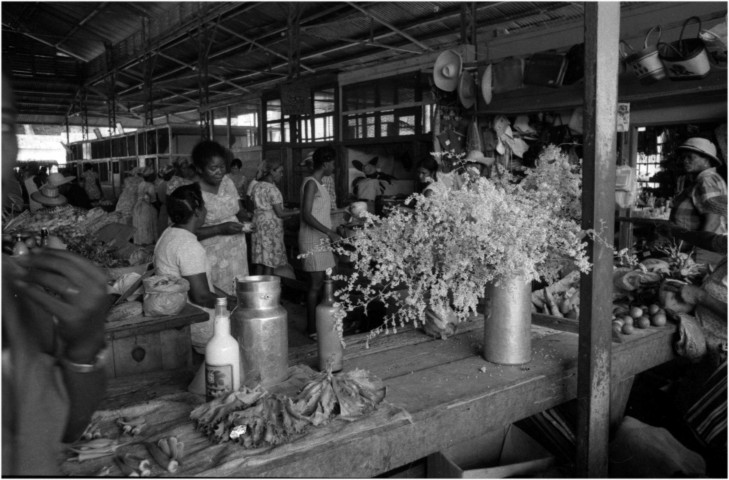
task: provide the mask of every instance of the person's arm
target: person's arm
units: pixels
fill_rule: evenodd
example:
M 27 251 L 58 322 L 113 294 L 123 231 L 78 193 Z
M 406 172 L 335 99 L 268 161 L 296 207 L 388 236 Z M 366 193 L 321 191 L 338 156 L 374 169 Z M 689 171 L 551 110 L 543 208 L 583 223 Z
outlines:
M 305 186 L 301 212 L 301 217 L 304 222 L 313 228 L 327 235 L 331 241 L 337 241 L 342 238 L 338 233 L 333 230 L 326 227 L 317 220 L 312 214 L 313 202 L 317 187 L 313 181 L 309 181 Z
M 236 222 L 226 222 L 221 224 L 199 227 L 196 233 L 197 239 L 201 240 L 220 235 L 233 235 L 241 233 L 243 229 L 243 225 Z
M 272 207 L 276 215 L 280 218 L 284 218 L 285 214 L 284 209 L 282 204 L 273 204 Z
M 666 290 L 677 293 L 681 301 L 694 306 L 701 305 L 707 308 L 722 318 L 727 318 L 727 304 L 709 295 L 707 291 L 701 287 L 690 284 L 671 284 L 666 286 Z
M 77 439 L 88 424 L 94 411 L 102 400 L 106 386 L 106 373 L 102 365 L 87 372 L 80 372 L 70 367 L 68 363 L 92 365 L 105 344 L 105 331 L 104 316 L 110 305 L 110 298 L 106 293 L 106 275 L 99 269 L 81 257 L 66 251 L 45 249 L 18 259 L 17 263 L 21 268 L 13 280 L 16 288 L 22 290 L 27 299 L 48 313 L 49 319 L 55 317 L 56 321 L 55 330 L 62 348 L 61 355 L 64 361 L 60 362 L 70 405 L 64 441 L 71 442 Z
M 721 216 L 715 213 L 707 213 L 703 215 L 703 221 L 700 229 L 705 232 L 710 232 L 714 233 L 718 230 L 721 224 Z
M 186 279 L 190 285 L 190 289 L 188 293 L 189 298 L 192 303 L 209 308 L 214 308 L 218 295 L 210 291 L 206 273 L 203 272 L 198 274 L 185 276 L 183 274 L 182 278 Z

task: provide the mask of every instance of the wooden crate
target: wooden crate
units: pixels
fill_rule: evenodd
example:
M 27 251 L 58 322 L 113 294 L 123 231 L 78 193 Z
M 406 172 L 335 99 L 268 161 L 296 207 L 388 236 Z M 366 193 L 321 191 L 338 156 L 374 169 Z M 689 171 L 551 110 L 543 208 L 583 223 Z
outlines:
M 179 314 L 172 316 L 153 317 L 137 316 L 121 321 L 107 324 L 106 338 L 111 350 L 111 360 L 107 366 L 107 373 L 110 378 L 161 370 L 172 370 L 192 367 L 192 348 L 190 334 L 190 324 L 208 320 L 208 314 L 200 309 L 188 304 Z

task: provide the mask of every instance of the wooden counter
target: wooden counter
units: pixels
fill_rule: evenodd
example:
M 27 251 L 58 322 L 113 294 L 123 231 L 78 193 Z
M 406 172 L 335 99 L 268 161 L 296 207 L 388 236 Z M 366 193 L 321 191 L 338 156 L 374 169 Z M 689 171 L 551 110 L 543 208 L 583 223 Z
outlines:
M 106 339 L 110 346 L 112 354 L 107 370 L 110 377 L 137 374 L 159 370 L 169 370 L 190 367 L 192 362 L 191 351 L 190 324 L 209 320 L 205 311 L 187 303 L 180 313 L 170 316 L 148 317 L 141 315 L 106 324 Z
M 576 396 L 577 334 L 533 326 L 532 362 L 521 366 L 501 366 L 484 361 L 480 355 L 482 340 L 482 321 L 460 325 L 461 332 L 446 340 L 434 340 L 417 330 L 405 329 L 397 334 L 378 337 L 365 349 L 365 335 L 347 337 L 348 347 L 345 351 L 345 369 L 364 368 L 382 379 L 388 387 L 386 401 L 406 415 L 388 417 L 363 431 L 354 429 L 354 425 L 338 420 L 330 424 L 332 433 L 312 441 L 277 447 L 263 454 L 250 454 L 236 444 L 212 445 L 190 426 L 180 425 L 174 430 L 201 456 L 208 450 L 207 463 L 192 459 L 179 476 L 372 477 L 417 460 L 572 399 Z M 624 386 L 636 374 L 673 358 L 671 340 L 675 325 L 639 330 L 627 337 L 625 342 L 612 344 L 612 384 L 617 387 Z M 183 391 L 191 376 L 191 371 L 177 370 L 115 379 L 111 381 L 103 408 L 109 410 L 138 405 L 166 394 Z M 316 364 L 316 344 L 290 350 L 290 364 Z M 89 473 L 100 464 L 88 464 Z

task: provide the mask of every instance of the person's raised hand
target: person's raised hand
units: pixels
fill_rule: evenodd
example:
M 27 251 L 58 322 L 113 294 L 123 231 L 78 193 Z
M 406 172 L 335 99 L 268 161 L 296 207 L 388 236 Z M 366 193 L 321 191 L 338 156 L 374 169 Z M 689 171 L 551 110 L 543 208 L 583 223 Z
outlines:
M 51 249 L 42 249 L 36 253 L 15 258 L 18 267 L 11 280 L 20 291 L 41 308 L 57 319 L 57 333 L 66 345 L 66 355 L 70 360 L 84 362 L 91 360 L 104 344 L 105 315 L 111 303 L 111 298 L 106 291 L 106 276 L 103 271 L 84 258 L 70 252 Z

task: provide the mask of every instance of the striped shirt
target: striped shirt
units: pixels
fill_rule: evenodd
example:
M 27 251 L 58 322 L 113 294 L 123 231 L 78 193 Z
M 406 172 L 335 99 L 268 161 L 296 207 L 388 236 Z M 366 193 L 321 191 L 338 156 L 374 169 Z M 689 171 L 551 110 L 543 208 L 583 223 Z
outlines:
M 692 231 L 700 231 L 705 215 L 714 211 L 710 208 L 709 201 L 712 200 L 727 203 L 727 186 L 722 177 L 717 173 L 715 168 L 709 168 L 699 173 L 694 181 L 681 190 L 674 200 L 674 207 L 669 218 L 679 226 Z M 718 229 L 712 233 L 727 233 L 727 220 L 724 216 Z

